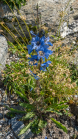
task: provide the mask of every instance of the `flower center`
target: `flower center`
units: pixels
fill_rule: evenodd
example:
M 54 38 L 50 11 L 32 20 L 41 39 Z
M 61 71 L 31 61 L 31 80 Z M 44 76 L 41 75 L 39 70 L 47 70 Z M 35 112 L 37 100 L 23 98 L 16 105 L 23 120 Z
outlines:
M 43 51 L 39 51 L 39 55 L 42 56 L 43 56 L 44 52 L 43 54 Z
M 39 46 L 40 45 L 40 41 L 36 41 L 38 42 L 35 44 Z

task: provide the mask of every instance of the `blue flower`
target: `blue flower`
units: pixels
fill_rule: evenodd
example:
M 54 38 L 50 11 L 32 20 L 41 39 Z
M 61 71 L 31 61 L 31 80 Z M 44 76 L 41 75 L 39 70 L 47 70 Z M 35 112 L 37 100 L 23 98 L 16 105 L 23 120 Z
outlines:
M 47 44 L 51 46 L 52 46 L 54 45 L 50 42 L 48 42 L 50 38 L 48 37 L 44 40 L 46 41 L 45 44 Z
M 31 55 L 31 58 L 27 58 L 30 59 L 29 64 L 30 65 L 31 65 L 30 62 L 32 62 L 34 66 L 35 65 L 37 65 L 39 64 L 35 62 L 38 62 L 38 55 Z
M 33 75 L 36 80 L 39 80 L 40 78 L 30 70 L 31 74 Z
M 47 37 L 43 36 L 40 38 L 38 33 L 36 36 L 33 32 L 34 31 L 30 31 L 31 33 L 32 34 L 36 37 L 33 37 L 31 41 L 31 45 L 27 45 L 29 55 L 34 49 L 37 53 L 39 49 L 40 51 L 41 48 L 45 49 L 46 47 L 46 50 L 49 46 L 48 45 L 54 46 L 50 43 L 52 42 L 47 42 L 49 41 L 49 37 L 45 38 Z
M 46 71 L 46 67 L 50 66 L 48 65 L 51 64 L 51 61 L 48 61 L 42 64 L 41 65 L 40 70 Z
M 47 60 L 49 56 L 50 55 L 54 52 L 53 51 L 46 49 L 39 49 L 41 50 L 37 52 L 38 54 L 38 59 L 42 58 L 43 60 L 44 62 L 46 57 Z
M 31 43 L 30 45 L 27 45 L 29 55 L 34 49 L 37 53 L 37 55 L 31 55 L 31 58 L 27 58 L 30 60 L 29 62 L 30 66 L 32 62 L 32 64 L 37 66 L 38 64 L 38 60 L 39 62 L 41 58 L 42 59 L 44 60 L 42 61 L 46 63 L 40 63 L 41 65 L 40 66 L 40 70 L 46 71 L 46 67 L 48 67 L 51 62 L 52 61 L 49 61 L 45 62 L 45 58 L 48 59 L 49 55 L 50 55 L 54 52 L 48 49 L 50 44 L 50 46 L 53 46 L 51 42 L 49 42 L 50 38 L 48 36 L 47 39 L 44 35 L 44 31 L 40 31 L 36 36 L 33 32 L 34 31 L 30 31 L 31 34 L 35 36 L 35 37 L 32 38 Z M 39 77 L 35 75 L 37 74 L 34 74 L 31 70 L 31 72 L 36 80 L 40 79 L 39 78 Z

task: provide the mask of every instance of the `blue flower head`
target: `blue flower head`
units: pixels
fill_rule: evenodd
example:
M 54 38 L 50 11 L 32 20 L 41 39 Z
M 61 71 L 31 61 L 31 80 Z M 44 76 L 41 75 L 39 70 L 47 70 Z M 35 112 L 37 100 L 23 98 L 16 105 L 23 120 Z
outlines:
M 47 37 L 46 39 L 44 30 L 41 30 L 36 36 L 33 31 L 30 31 L 31 34 L 35 36 L 35 37 L 32 38 L 31 43 L 32 44 L 28 45 L 27 44 L 28 52 L 30 55 L 32 51 L 35 50 L 37 54 L 38 55 L 31 55 L 31 58 L 27 58 L 30 60 L 29 63 L 29 65 L 32 61 L 32 64 L 37 66 L 39 61 L 41 60 L 39 59 L 42 59 L 44 63 L 41 63 L 40 68 L 40 70 L 46 71 L 46 67 L 48 67 L 51 62 L 52 61 L 49 61 L 45 62 L 45 58 L 48 59 L 49 55 L 50 55 L 54 52 L 48 49 L 50 44 L 50 46 L 53 46 L 51 42 L 49 42 L 49 39 L 51 38 Z M 38 75 L 37 77 L 33 72 L 33 75 L 37 81 L 38 77 Z M 36 64 L 35 62 L 36 60 Z
M 46 47 L 46 50 L 49 46 L 47 45 L 49 45 L 53 46 L 51 42 L 49 42 L 49 37 L 46 38 L 44 35 L 40 38 L 39 36 L 39 32 L 36 36 L 33 32 L 34 31 L 29 32 L 36 37 L 34 37 L 32 38 L 31 43 L 30 45 L 27 45 L 29 55 L 34 49 L 36 52 L 37 52 L 41 50 L 41 49 L 45 49 Z

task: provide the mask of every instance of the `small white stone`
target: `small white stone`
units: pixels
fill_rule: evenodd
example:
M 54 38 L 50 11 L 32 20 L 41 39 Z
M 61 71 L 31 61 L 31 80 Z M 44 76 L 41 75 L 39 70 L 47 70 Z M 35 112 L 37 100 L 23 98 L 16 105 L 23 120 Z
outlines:
M 2 127 L 2 125 L 0 125 L 0 130 Z

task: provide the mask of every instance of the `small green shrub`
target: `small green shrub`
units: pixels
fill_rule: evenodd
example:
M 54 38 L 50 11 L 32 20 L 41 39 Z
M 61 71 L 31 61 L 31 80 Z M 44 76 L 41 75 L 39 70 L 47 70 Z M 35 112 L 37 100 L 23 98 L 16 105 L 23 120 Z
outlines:
M 25 54 L 22 50 L 17 44 L 15 49 L 12 44 L 11 47 L 8 49 L 12 52 L 10 53 L 15 53 L 19 56 L 19 60 L 16 62 L 12 62 L 10 66 L 8 65 L 6 65 L 6 69 L 4 72 L 4 84 L 7 88 L 7 93 L 14 93 L 19 97 L 21 98 L 21 101 L 19 101 L 19 105 L 23 107 L 24 111 L 21 111 L 24 115 L 20 120 L 23 120 L 25 124 L 28 120 L 28 126 L 26 123 L 26 125 L 20 132 L 20 134 L 22 134 L 28 130 L 28 128 L 31 128 L 32 132 L 37 134 L 41 132 L 43 128 L 47 125 L 47 119 L 50 118 L 49 115 L 49 113 L 55 113 L 59 115 L 62 115 L 63 109 L 65 114 L 67 114 L 67 110 L 66 109 L 68 106 L 67 101 L 68 103 L 68 97 L 73 94 L 73 95 L 76 93 L 77 87 L 75 84 L 74 88 L 70 80 L 70 72 L 67 66 L 66 60 L 63 60 L 62 56 L 57 57 L 56 53 L 50 56 L 49 59 L 51 62 L 52 60 L 52 64 L 48 67 L 46 72 L 40 71 L 42 72 L 37 72 L 39 77 L 40 77 L 39 82 L 36 81 L 35 79 L 30 73 L 29 69 L 33 69 L 32 70 L 34 73 L 36 69 L 27 63 L 29 62 L 27 53 L 28 55 L 27 47 L 23 45 L 22 44 L 22 48 L 25 50 Z M 60 123 L 54 119 L 52 118 L 51 120 L 59 127 L 62 128 L 67 134 L 67 129 Z M 12 113 L 20 113 L 20 111 L 18 110 L 10 108 L 8 108 L 11 112 Z M 19 55 L 17 49 L 20 50 L 21 53 Z M 40 84 L 40 88 L 39 89 L 38 84 L 39 83 Z

